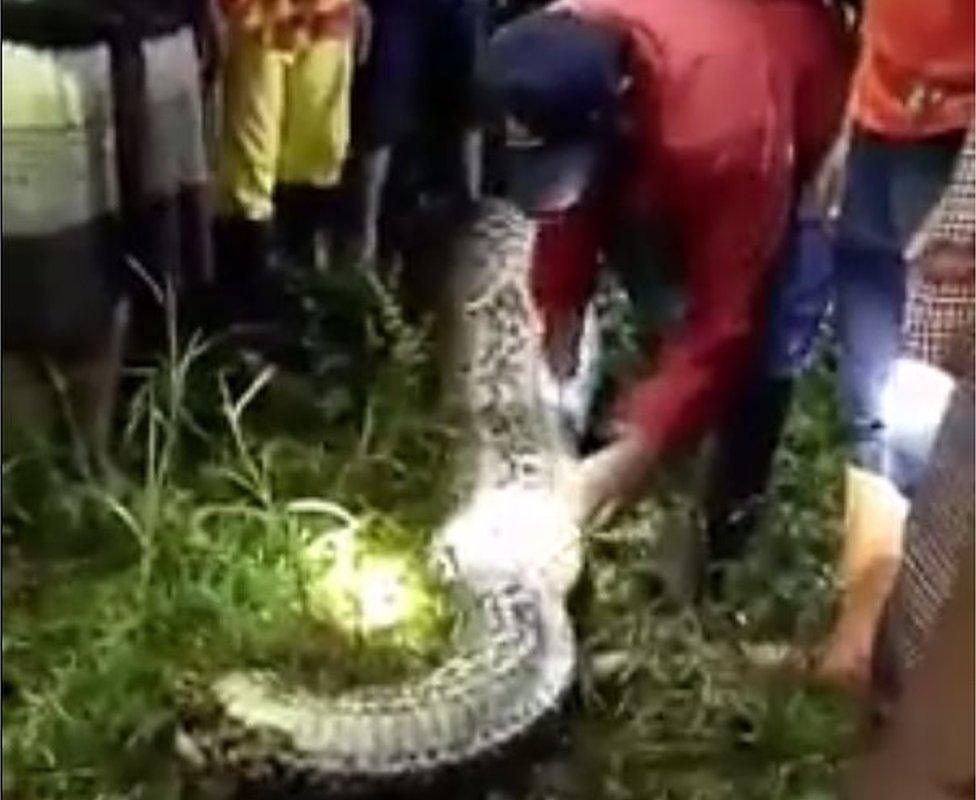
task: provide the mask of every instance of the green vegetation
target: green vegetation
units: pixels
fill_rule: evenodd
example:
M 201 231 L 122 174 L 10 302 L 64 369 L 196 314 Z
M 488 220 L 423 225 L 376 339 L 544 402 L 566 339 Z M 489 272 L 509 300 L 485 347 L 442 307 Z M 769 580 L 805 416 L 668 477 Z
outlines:
M 320 360 L 305 379 L 169 330 L 167 355 L 132 376 L 117 480 L 87 481 L 70 472 L 57 449 L 38 450 L 7 461 L 3 473 L 3 793 L 9 798 L 171 798 L 179 795 L 172 765 L 173 689 L 188 677 L 205 678 L 230 667 L 272 665 L 328 690 L 411 674 L 435 661 L 450 636 L 452 617 L 425 578 L 422 635 L 399 640 L 351 635 L 317 611 L 307 548 L 326 532 L 354 528 L 381 553 L 394 547 L 418 565 L 428 537 L 449 508 L 450 458 L 459 434 L 432 414 L 422 336 L 400 319 L 386 297 L 365 291 L 351 319 L 366 319 L 358 352 L 345 372 Z M 829 798 L 850 734 L 849 713 L 837 700 L 763 674 L 749 659 L 749 643 L 807 641 L 821 626 L 829 604 L 840 470 L 829 373 L 823 368 L 804 382 L 779 466 L 773 514 L 754 552 L 731 579 L 729 606 L 693 612 L 666 602 L 654 588 L 649 567 L 660 534 L 689 526 L 692 498 L 680 482 L 662 488 L 637 514 L 592 537 L 588 596 L 581 603 L 582 707 L 574 713 L 576 788 L 538 789 L 538 798 L 702 798 Z M 311 350 L 337 336 L 320 318 L 309 330 Z M 359 392 L 354 376 L 369 372 L 368 387 Z
M 678 608 L 654 594 L 650 563 L 661 550 L 657 538 L 686 529 L 694 510 L 691 495 L 672 485 L 613 530 L 596 535 L 591 550 L 593 593 L 582 616 L 585 712 L 578 726 L 576 765 L 580 790 L 572 798 L 708 800 L 809 800 L 835 798 L 853 733 L 852 710 L 843 700 L 824 691 L 802 686 L 782 668 L 782 656 L 789 646 L 811 646 L 825 630 L 833 596 L 832 565 L 839 518 L 841 464 L 831 378 L 825 364 L 803 381 L 777 468 L 772 509 L 747 559 L 729 576 L 727 603 L 696 610 Z

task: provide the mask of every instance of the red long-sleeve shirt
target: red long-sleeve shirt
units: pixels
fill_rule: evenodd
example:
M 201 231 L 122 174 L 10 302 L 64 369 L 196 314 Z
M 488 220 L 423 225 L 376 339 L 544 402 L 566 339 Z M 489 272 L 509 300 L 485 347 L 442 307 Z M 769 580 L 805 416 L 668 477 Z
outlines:
M 675 239 L 681 261 L 686 302 L 684 319 L 664 337 L 655 374 L 626 393 L 620 403 L 620 414 L 642 432 L 652 450 L 668 450 L 694 439 L 713 423 L 734 390 L 756 342 L 770 269 L 782 244 L 785 226 L 799 182 L 809 174 L 829 145 L 843 109 L 847 69 L 838 25 L 818 0 L 575 0 L 557 5 L 623 34 L 630 43 L 631 111 L 636 127 L 636 152 L 622 183 L 601 194 L 615 200 L 580 207 L 539 225 L 534 253 L 533 290 L 545 326 L 557 326 L 584 306 L 592 288 L 609 221 L 616 213 L 647 222 L 648 229 L 665 226 Z

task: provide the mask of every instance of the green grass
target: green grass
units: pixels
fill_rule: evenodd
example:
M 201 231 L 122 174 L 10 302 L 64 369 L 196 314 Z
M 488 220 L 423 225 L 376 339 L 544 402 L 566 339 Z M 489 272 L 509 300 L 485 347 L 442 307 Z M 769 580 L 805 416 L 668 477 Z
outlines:
M 169 753 L 174 722 L 172 691 L 187 675 L 205 678 L 229 667 L 271 665 L 334 690 L 362 681 L 395 679 L 427 667 L 449 637 L 450 616 L 439 617 L 430 647 L 376 646 L 343 637 L 307 613 L 302 550 L 314 535 L 355 520 L 380 544 L 407 545 L 417 557 L 448 506 L 450 458 L 459 434 L 431 414 L 422 340 L 385 303 L 371 312 L 366 350 L 375 365 L 360 413 L 344 380 L 323 368 L 311 380 L 248 365 L 195 339 L 179 342 L 171 330 L 166 357 L 142 370 L 129 397 L 121 458 L 122 478 L 107 486 L 82 480 L 66 469 L 56 450 L 22 456 L 3 465 L 3 681 L 3 792 L 10 798 L 162 798 L 178 796 Z M 822 368 L 803 383 L 778 471 L 774 512 L 757 546 L 730 583 L 734 617 L 716 607 L 693 613 L 656 599 L 648 587 L 648 566 L 659 535 L 690 520 L 691 495 L 679 486 L 661 489 L 637 515 L 594 539 L 590 551 L 592 593 L 580 610 L 583 704 L 571 723 L 576 735 L 576 788 L 542 796 L 565 798 L 829 798 L 850 736 L 850 714 L 836 699 L 760 674 L 743 655 L 743 642 L 807 640 L 821 628 L 831 597 L 830 564 L 837 520 L 840 470 L 830 377 Z
M 689 493 L 671 487 L 649 503 L 592 555 L 594 596 L 581 620 L 584 653 L 584 711 L 577 725 L 575 798 L 774 799 L 835 798 L 853 733 L 852 709 L 839 697 L 792 682 L 783 671 L 761 669 L 753 655 L 760 645 L 780 650 L 791 644 L 811 644 L 824 630 L 833 597 L 831 570 L 839 518 L 841 464 L 830 374 L 823 366 L 803 381 L 778 465 L 771 513 L 744 563 L 730 576 L 727 603 L 696 610 L 678 608 L 649 591 L 648 573 L 661 535 L 687 525 L 693 506 Z

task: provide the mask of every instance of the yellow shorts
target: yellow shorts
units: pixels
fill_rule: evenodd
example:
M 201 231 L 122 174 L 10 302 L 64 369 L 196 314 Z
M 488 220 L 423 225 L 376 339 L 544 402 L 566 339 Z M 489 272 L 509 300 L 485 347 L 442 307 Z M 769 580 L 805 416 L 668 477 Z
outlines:
M 253 35 L 232 28 L 223 86 L 223 121 L 217 168 L 218 205 L 221 213 L 259 220 L 271 218 L 273 189 L 278 182 L 328 187 L 338 183 L 349 142 L 350 93 L 353 67 L 352 40 L 327 38 L 292 51 L 276 50 L 261 44 Z

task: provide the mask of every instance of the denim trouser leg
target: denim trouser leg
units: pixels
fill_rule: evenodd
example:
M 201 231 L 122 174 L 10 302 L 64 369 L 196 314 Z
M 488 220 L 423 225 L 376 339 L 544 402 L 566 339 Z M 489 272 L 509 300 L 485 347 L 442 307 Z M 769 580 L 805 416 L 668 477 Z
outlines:
M 901 461 L 894 456 L 893 437 L 898 433 L 886 427 L 881 408 L 882 393 L 900 348 L 906 287 L 906 265 L 901 255 L 907 241 L 937 199 L 948 178 L 959 145 L 956 137 L 941 137 L 916 143 L 890 143 L 860 134 L 854 137 L 849 157 L 845 193 L 837 234 L 835 283 L 837 327 L 841 353 L 839 372 L 842 411 L 852 450 L 852 461 L 862 468 L 890 477 L 902 491 L 909 489 L 914 477 L 897 468 Z
M 843 411 L 857 463 L 891 476 L 904 491 L 910 486 L 921 458 L 905 452 L 905 439 L 897 430 L 885 431 L 881 411 L 882 392 L 900 348 L 902 311 L 905 297 L 905 266 L 900 255 L 904 244 L 936 199 L 949 174 L 960 139 L 956 135 L 914 144 L 889 144 L 859 136 L 852 145 L 843 214 L 835 248 L 816 218 L 797 211 L 771 291 L 762 349 L 720 431 L 705 498 L 706 527 L 710 556 L 720 560 L 739 556 L 755 524 L 788 411 L 792 382 L 811 363 L 821 325 L 830 305 L 834 302 L 842 354 L 840 376 Z

